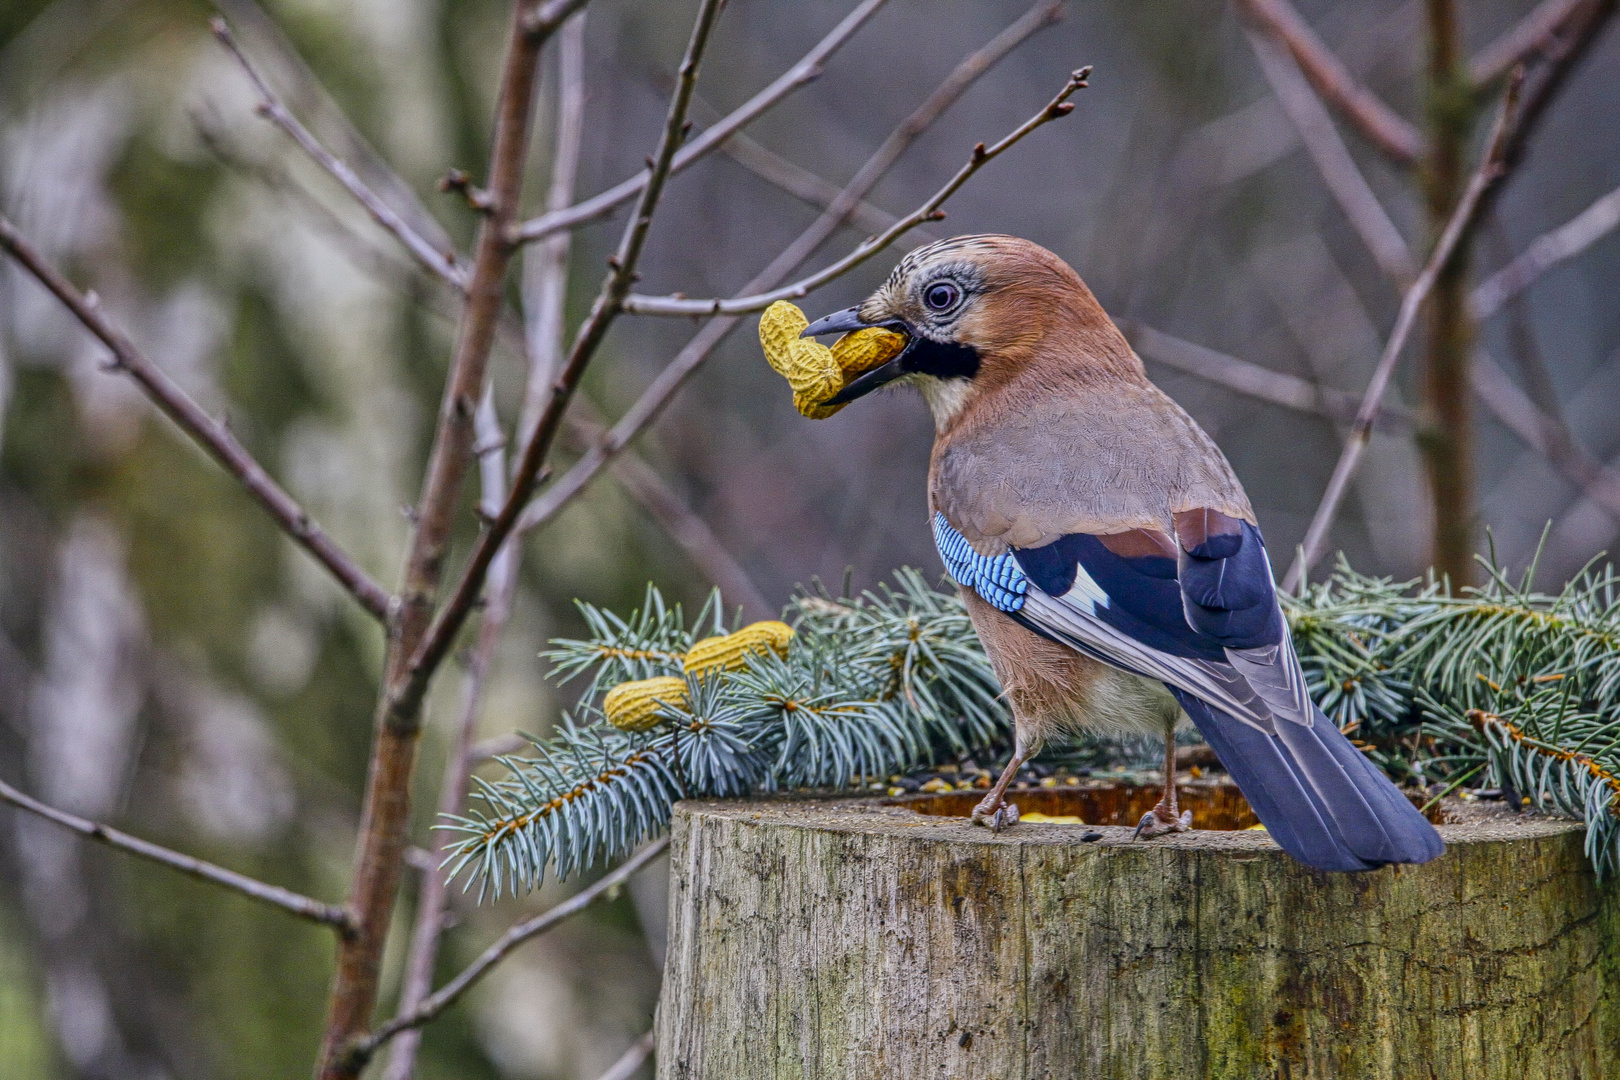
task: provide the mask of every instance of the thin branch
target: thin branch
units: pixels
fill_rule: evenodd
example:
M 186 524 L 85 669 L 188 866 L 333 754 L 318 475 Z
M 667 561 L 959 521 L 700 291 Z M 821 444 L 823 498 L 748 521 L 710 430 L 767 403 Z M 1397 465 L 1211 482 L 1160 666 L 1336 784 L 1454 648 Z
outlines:
M 680 143 L 700 63 L 721 5 L 720 0 L 702 0 L 669 106 L 660 145 L 650 164 L 648 180 L 615 254 L 609 258 L 610 268 L 585 323 L 581 326 L 532 436 L 525 443 L 506 504 L 480 537 L 449 601 L 443 606 L 409 660 L 403 678 L 390 686 L 385 707 L 390 715 L 415 715 L 432 675 L 476 603 L 491 561 L 517 522 L 562 424 L 563 416 L 583 374 L 623 306 L 633 282 L 654 213 Z
M 665 836 L 648 845 L 625 863 L 592 885 L 543 913 L 510 928 L 465 969 L 414 1009 L 400 1014 L 368 1034 L 355 1037 L 346 1049 L 344 1062 L 351 1071 L 357 1073 L 380 1047 L 400 1033 L 429 1023 L 455 1002 L 511 952 L 527 941 L 549 930 L 604 898 L 612 896 L 621 885 L 665 850 L 671 841 Z
M 1174 336 L 1143 324 L 1119 320 L 1119 325 L 1136 350 L 1153 361 L 1254 398 L 1290 408 L 1327 417 L 1343 423 L 1353 423 L 1359 407 L 1359 396 L 1270 369 Z M 1409 432 L 1414 419 L 1409 411 L 1400 405 L 1382 405 L 1374 424 L 1380 431 Z
M 316 119 L 311 125 L 329 129 L 327 145 L 335 144 L 334 153 L 351 166 L 383 201 L 397 210 L 418 234 L 437 250 L 450 251 L 454 244 L 440 221 L 427 209 L 413 189 L 366 140 L 297 51 L 285 33 L 256 0 L 211 0 L 212 5 L 231 22 L 234 32 L 247 39 L 247 44 L 269 52 L 275 63 L 275 77 L 287 84 L 282 95 L 290 110 Z
M 1620 524 L 1620 476 L 1580 446 L 1565 423 L 1537 406 L 1490 356 L 1482 351 L 1475 351 L 1470 378 L 1472 389 L 1494 414 L 1527 445 L 1538 452 L 1616 522 Z
M 372 579 L 253 458 L 224 423 L 213 418 L 163 371 L 152 364 L 123 332 L 103 315 L 97 297 L 82 293 L 44 259 L 7 218 L 0 216 L 0 245 L 45 287 L 114 355 L 107 368 L 129 374 L 155 405 L 245 487 L 290 538 L 320 562 L 366 610 L 381 621 L 390 618 L 391 594 Z
M 624 455 L 613 463 L 614 477 L 654 518 L 679 545 L 706 578 L 717 587 L 728 608 L 740 605 L 749 619 L 777 618 L 780 609 L 773 609 L 752 580 L 721 543 L 703 519 L 688 507 L 657 471 L 637 455 Z
M 819 77 L 827 61 L 887 0 L 864 0 L 789 70 L 719 122 L 702 133 L 677 154 L 670 168 L 671 175 L 678 173 L 721 145 L 726 139 L 801 87 Z M 649 174 L 642 172 L 599 194 L 576 205 L 548 212 L 524 223 L 516 232 L 519 242 L 529 242 L 608 216 L 614 209 L 641 194 L 646 186 Z
M 1260 67 L 1318 169 L 1327 188 L 1384 273 L 1404 287 L 1417 271 L 1411 252 L 1348 151 L 1327 110 L 1284 45 L 1261 31 L 1247 30 L 1247 36 Z
M 1505 150 L 1515 124 L 1521 79 L 1511 79 L 1485 153 L 1421 272 L 1403 297 L 1393 329 L 1374 372 L 1326 490 L 1307 531 L 1300 550 L 1283 581 L 1284 591 L 1295 592 L 1307 571 L 1322 556 L 1328 531 L 1365 449 L 1386 390 L 1421 307 L 1460 241 L 1473 228 L 1487 193 L 1506 175 Z
M 0 800 L 55 823 L 87 838 L 181 872 L 202 881 L 221 886 L 304 919 L 326 925 L 346 936 L 353 932 L 350 915 L 341 907 L 325 903 L 172 850 L 47 805 L 0 781 Z
M 398 889 L 408 835 L 411 781 L 421 721 L 421 699 L 439 660 L 424 670 L 412 664 L 431 624 L 463 486 L 473 453 L 474 420 L 504 302 L 504 281 L 515 247 L 510 238 L 523 188 L 540 52 L 553 29 L 585 0 L 520 1 L 514 5 L 499 87 L 488 171 L 488 213 L 479 230 L 464 308 L 445 384 L 406 559 L 397 613 L 391 624 L 350 898 L 357 925 L 355 939 L 340 946 L 320 1054 L 319 1078 L 329 1080 L 353 1076 L 342 1060 L 350 1038 L 370 1024 L 377 997 L 381 959 Z
M 1469 78 L 1474 87 L 1484 89 L 1505 77 L 1517 63 L 1529 60 L 1546 51 L 1555 37 L 1588 0 L 1544 0 L 1539 5 L 1508 30 L 1482 49 L 1468 64 Z
M 1531 242 L 1523 252 L 1476 287 L 1470 296 L 1474 319 L 1483 320 L 1495 315 L 1509 299 L 1526 289 L 1548 271 L 1564 261 L 1577 256 L 1620 225 L 1620 187 L 1596 200 L 1575 217 Z
M 941 205 L 980 169 L 1039 127 L 1069 114 L 1074 106 L 1067 99 L 1084 86 L 1091 69 L 1085 67 L 1073 73 L 1068 83 L 1048 105 L 993 146 L 976 145 L 968 162 L 939 191 L 885 232 L 862 243 L 842 259 L 798 281 L 770 291 L 724 299 L 688 299 L 675 296 L 627 296 L 624 309 L 634 314 L 676 316 L 742 314 L 758 311 L 779 300 L 798 299 L 845 274 L 875 256 L 916 225 L 942 218 Z
M 739 133 L 728 139 L 723 146 L 724 152 L 753 174 L 803 202 L 822 210 L 830 208 L 844 190 L 815 173 L 781 157 L 746 135 Z M 898 217 L 862 199 L 850 210 L 848 223 L 871 236 L 893 227 Z M 907 236 L 921 243 L 929 243 L 941 238 L 939 234 L 918 225 Z
M 260 98 L 256 111 L 280 128 L 316 163 L 343 186 L 380 226 L 394 236 L 423 267 L 460 289 L 467 289 L 469 268 L 458 260 L 454 252 L 440 250 L 422 236 L 367 185 L 351 167 L 328 150 L 291 112 L 274 93 L 242 51 L 224 18 L 215 16 L 210 23 L 213 34 L 237 62 L 253 85 Z
M 649 1030 L 623 1053 L 608 1070 L 601 1075 L 597 1080 L 631 1080 L 641 1066 L 652 1054 L 656 1046 L 656 1030 Z
M 467 794 L 471 761 L 483 759 L 472 743 L 491 667 L 512 611 L 518 584 L 521 552 L 515 539 L 509 539 L 492 562 L 488 577 L 489 597 L 467 665 L 460 709 L 443 772 L 437 809 L 439 818 L 461 813 Z M 529 360 L 521 433 L 531 429 L 535 402 L 542 401 L 563 329 L 570 237 L 566 231 L 527 251 L 524 269 L 526 300 L 533 294 L 540 313 L 521 334 L 512 334 Z M 552 180 L 547 196 L 547 206 L 566 206 L 571 200 L 581 149 L 585 95 L 585 13 L 581 13 L 565 24 L 559 36 L 557 101 Z M 397 1010 L 410 1013 L 429 995 L 443 927 L 448 883 L 437 867 L 449 855 L 447 835 L 437 846 L 437 858 L 420 880 L 413 933 Z M 496 411 L 492 383 L 487 381 L 475 420 L 481 483 L 480 511 L 488 518 L 498 514 L 509 493 L 504 437 Z M 412 1080 L 421 1036 L 419 1028 L 402 1033 L 391 1049 L 383 1080 Z
M 1359 82 L 1316 34 L 1287 0 L 1240 0 L 1240 4 L 1250 17 L 1286 44 L 1305 75 L 1320 94 L 1370 142 L 1389 158 L 1403 165 L 1414 164 L 1420 152 L 1421 140 L 1418 130 Z
M 988 69 L 985 58 L 1005 56 L 1011 45 L 1053 21 L 1043 13 L 1054 5 L 1042 1 L 982 48 L 964 59 L 931 96 L 894 131 L 815 222 L 741 290 L 744 294 L 772 288 L 795 269 L 804 253 L 812 252 L 842 226 L 846 218 L 884 174 L 872 162 L 896 160 L 895 148 L 903 146 L 902 138 L 916 138 L 926 125 L 918 125 L 918 118 L 935 119 L 951 101 L 965 91 L 973 80 L 960 77 L 965 71 L 981 74 Z M 600 470 L 626 447 L 660 415 L 674 395 L 741 319 L 737 316 L 720 316 L 710 319 L 666 367 L 603 438 L 599 439 L 563 478 L 553 484 L 525 512 L 519 526 L 525 530 L 540 526 L 587 486 Z M 899 228 L 900 220 L 891 218 L 890 229 Z

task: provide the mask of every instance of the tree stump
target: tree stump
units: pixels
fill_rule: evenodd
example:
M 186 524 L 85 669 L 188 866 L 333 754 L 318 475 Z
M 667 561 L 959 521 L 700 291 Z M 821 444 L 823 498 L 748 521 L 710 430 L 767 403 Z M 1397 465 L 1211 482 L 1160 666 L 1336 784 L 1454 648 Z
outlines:
M 1613 890 L 1593 881 L 1579 824 L 1504 812 L 1440 826 L 1450 850 L 1437 862 L 1350 875 L 1325 875 L 1290 861 L 1262 831 L 1202 831 L 1134 843 L 1128 826 L 1156 797 L 1152 789 L 1017 792 L 1021 809 L 1120 823 L 1100 826 L 1024 823 L 997 836 L 964 820 L 978 792 L 905 799 L 682 802 L 673 819 L 670 938 L 657 1035 L 660 1080 L 998 1078 L 1417 1080 L 1591 1080 L 1620 1075 L 1620 915 Z M 1228 785 L 1185 789 L 1199 827 L 1241 825 L 1249 809 Z

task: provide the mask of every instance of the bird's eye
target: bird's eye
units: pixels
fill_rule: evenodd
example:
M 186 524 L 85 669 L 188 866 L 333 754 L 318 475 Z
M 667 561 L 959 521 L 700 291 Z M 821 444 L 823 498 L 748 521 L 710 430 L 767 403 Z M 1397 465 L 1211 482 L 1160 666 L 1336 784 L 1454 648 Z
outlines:
M 936 312 L 944 312 L 953 307 L 959 300 L 961 295 L 960 290 L 955 284 L 941 281 L 931 285 L 927 290 L 924 296 L 924 302 L 929 309 Z

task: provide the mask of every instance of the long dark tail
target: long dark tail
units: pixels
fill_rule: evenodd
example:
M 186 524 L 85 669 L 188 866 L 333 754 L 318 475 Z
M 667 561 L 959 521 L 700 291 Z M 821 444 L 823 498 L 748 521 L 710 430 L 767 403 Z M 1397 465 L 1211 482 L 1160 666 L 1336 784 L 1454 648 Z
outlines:
M 1368 761 L 1319 710 L 1310 726 L 1278 718 L 1276 735 L 1268 735 L 1176 690 L 1177 698 L 1241 790 L 1272 838 L 1297 861 L 1329 872 L 1366 870 L 1388 863 L 1424 863 L 1444 853 L 1444 844 L 1435 829 L 1381 771 Z

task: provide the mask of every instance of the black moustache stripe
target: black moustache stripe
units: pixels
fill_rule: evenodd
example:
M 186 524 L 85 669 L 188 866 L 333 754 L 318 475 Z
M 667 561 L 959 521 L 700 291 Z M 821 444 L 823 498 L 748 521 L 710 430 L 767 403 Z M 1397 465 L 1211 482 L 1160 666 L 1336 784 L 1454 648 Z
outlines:
M 980 357 L 974 348 L 956 343 L 942 343 L 920 336 L 915 339 L 903 365 L 908 372 L 934 376 L 940 378 L 974 378 L 980 369 Z

